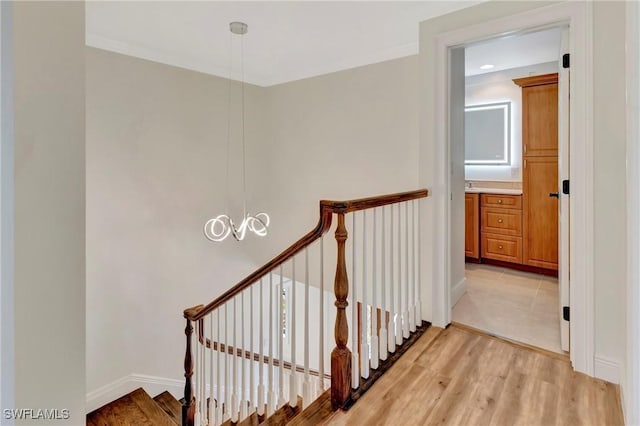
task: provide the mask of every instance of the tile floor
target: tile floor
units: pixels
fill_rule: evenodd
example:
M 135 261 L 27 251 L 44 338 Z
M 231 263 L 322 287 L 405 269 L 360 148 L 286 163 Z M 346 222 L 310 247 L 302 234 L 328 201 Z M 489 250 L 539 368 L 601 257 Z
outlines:
M 466 267 L 467 290 L 453 308 L 453 321 L 473 327 L 503 337 L 559 353 L 563 353 L 560 342 L 559 315 L 559 299 L 558 282 L 556 278 L 487 265 L 468 263 Z

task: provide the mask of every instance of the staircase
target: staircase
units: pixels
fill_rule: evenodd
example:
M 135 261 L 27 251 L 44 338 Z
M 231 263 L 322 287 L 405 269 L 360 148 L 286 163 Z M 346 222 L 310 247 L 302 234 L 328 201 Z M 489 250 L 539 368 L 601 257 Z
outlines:
M 430 325 L 422 317 L 421 226 L 420 201 L 428 196 L 428 190 L 415 191 L 344 201 L 321 201 L 317 226 L 277 256 L 207 305 L 198 305 L 184 310 L 186 345 L 184 364 L 185 390 L 181 403 L 165 392 L 152 399 L 140 388 L 87 416 L 88 425 L 148 425 L 215 426 L 233 424 L 318 424 L 338 409 L 346 410 L 360 398 Z M 324 236 L 334 229 L 335 247 L 326 247 Z M 334 275 L 333 286 L 329 286 L 325 277 Z
M 181 426 L 181 403 L 177 400 L 167 391 L 163 392 L 152 399 L 141 387 L 130 393 L 92 412 L 87 415 L 87 426 Z M 327 391 L 304 410 L 301 409 L 302 401 L 298 401 L 297 407 L 293 408 L 287 405 L 281 408 L 268 418 L 264 416 L 258 416 L 255 412 L 239 424 L 243 425 L 301 425 L 320 424 L 332 414 L 330 398 L 330 391 Z M 226 421 L 224 425 L 232 425 L 232 421 Z

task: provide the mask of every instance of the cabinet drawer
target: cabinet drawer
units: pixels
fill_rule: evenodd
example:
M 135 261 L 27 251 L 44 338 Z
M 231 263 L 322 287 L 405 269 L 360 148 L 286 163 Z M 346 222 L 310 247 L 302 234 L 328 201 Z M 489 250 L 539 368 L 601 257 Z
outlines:
M 482 212 L 481 225 L 481 232 L 493 233 L 517 236 L 522 236 L 522 210 L 489 207 L 485 207 L 480 211 Z
M 520 237 L 483 233 L 481 238 L 482 242 L 481 245 L 482 257 L 492 259 L 515 263 L 522 263 L 522 238 Z
M 489 194 L 481 194 L 481 207 L 501 207 L 513 209 L 522 209 L 522 196 L 520 195 Z

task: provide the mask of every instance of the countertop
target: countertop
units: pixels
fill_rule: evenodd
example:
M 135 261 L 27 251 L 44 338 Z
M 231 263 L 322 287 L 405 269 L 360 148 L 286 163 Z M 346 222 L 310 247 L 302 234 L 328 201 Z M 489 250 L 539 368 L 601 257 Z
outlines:
M 484 193 L 495 194 L 516 195 L 522 195 L 522 189 L 510 189 L 492 188 L 472 187 L 470 188 L 465 188 L 465 193 Z

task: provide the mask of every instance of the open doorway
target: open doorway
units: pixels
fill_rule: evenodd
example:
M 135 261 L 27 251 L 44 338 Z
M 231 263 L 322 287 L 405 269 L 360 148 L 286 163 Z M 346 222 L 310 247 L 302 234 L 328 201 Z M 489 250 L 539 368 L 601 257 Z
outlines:
M 451 53 L 451 156 L 454 169 L 456 160 L 465 171 L 452 180 L 452 187 L 464 185 L 464 209 L 457 209 L 452 196 L 452 223 L 463 223 L 453 217 L 454 211 L 464 215 L 464 229 L 451 229 L 452 295 L 452 321 L 512 340 L 560 353 L 569 350 L 568 322 L 563 318 L 563 306 L 568 306 L 568 262 L 561 262 L 561 257 L 568 260 L 568 197 L 562 197 L 562 178 L 568 175 L 568 99 L 567 70 L 563 67 L 562 54 L 566 51 L 568 32 L 562 28 L 551 28 L 481 42 L 455 49 Z M 455 276 L 456 265 L 463 274 L 459 280 Z M 464 240 L 464 250 L 455 242 Z

